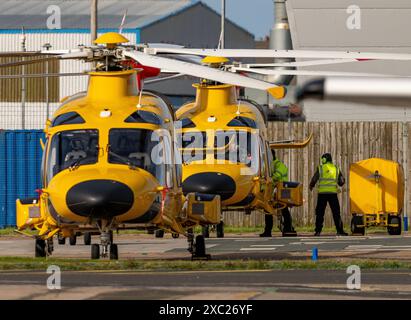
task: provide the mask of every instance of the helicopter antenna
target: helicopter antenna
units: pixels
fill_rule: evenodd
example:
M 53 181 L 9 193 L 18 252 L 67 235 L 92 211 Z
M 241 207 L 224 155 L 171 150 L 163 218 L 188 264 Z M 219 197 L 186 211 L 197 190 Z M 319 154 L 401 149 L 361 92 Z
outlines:
M 119 27 L 119 34 L 122 34 L 124 23 L 125 25 L 125 21 L 127 16 L 127 11 L 128 13 L 127 9 L 126 9 L 122 19 L 121 23 Z
M 238 98 L 237 93 L 237 89 L 234 90 L 235 94 L 235 98 L 237 102 L 237 108 L 236 115 L 239 116 L 240 116 L 240 100 Z
M 225 0 L 221 0 L 221 31 L 219 45 L 219 49 L 225 49 L 225 24 L 226 6 L 226 2 Z
M 140 86 L 139 98 L 137 106 L 137 109 L 141 109 L 142 107 L 141 103 L 142 99 L 143 88 L 144 86 L 144 82 L 142 79 Z

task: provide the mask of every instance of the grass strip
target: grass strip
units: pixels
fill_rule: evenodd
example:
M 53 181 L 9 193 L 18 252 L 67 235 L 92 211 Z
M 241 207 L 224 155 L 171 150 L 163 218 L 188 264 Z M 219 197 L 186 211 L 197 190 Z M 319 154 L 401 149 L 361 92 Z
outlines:
M 179 260 L 154 260 L 128 259 L 116 261 L 104 260 L 68 259 L 53 258 L 49 259 L 41 258 L 0 257 L 0 270 L 4 271 L 9 270 L 45 270 L 51 265 L 57 265 L 64 271 L 84 271 L 113 270 L 167 272 L 168 271 L 205 271 L 250 270 L 344 270 L 351 265 L 357 265 L 363 270 L 411 270 L 411 262 L 391 260 L 349 259 L 326 259 L 315 262 L 308 260 L 281 260 L 277 261 L 267 260 L 219 260 L 201 261 Z
M 227 234 L 230 233 L 234 234 L 239 233 L 255 233 L 255 234 L 263 232 L 264 227 L 239 227 L 225 226 L 223 231 Z M 0 229 L 0 237 L 5 236 L 9 237 L 12 236 L 21 237 L 22 235 L 15 232 L 15 228 L 10 228 Z M 143 230 L 120 230 L 118 234 L 123 235 L 146 234 L 147 232 Z M 386 229 L 382 228 L 375 227 L 371 227 L 366 230 L 366 234 L 382 233 L 386 234 Z M 297 227 L 296 229 L 297 233 L 307 232 L 310 233 L 314 233 L 315 226 L 308 226 L 304 227 Z M 336 232 L 334 227 L 327 227 L 323 229 L 323 233 L 334 233 Z M 201 227 L 196 227 L 194 231 L 197 235 L 202 232 Z M 35 235 L 38 232 L 34 231 L 24 231 L 27 233 Z M 273 233 L 279 233 L 278 229 L 274 228 Z M 216 231 L 212 230 L 211 233 Z

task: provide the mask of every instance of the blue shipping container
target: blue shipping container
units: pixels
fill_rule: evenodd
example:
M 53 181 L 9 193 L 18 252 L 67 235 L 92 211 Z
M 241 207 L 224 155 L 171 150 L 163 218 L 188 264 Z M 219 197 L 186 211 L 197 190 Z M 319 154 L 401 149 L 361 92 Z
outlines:
M 42 151 L 40 143 L 40 139 L 44 139 L 44 134 L 42 130 L 0 130 L 0 228 L 16 225 L 16 199 L 21 198 L 35 197 L 37 195 L 35 190 L 41 188 L 41 176 L 40 172 L 41 164 Z

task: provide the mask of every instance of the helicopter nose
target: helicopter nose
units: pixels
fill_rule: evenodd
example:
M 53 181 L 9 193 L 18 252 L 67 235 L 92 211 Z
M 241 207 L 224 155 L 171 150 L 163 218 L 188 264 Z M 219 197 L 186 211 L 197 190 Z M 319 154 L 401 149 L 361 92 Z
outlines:
M 120 182 L 112 180 L 90 180 L 74 185 L 68 192 L 66 198 L 66 202 L 69 209 L 75 214 L 86 217 L 101 218 L 109 218 L 123 214 L 130 210 L 134 201 L 133 191 L 126 185 Z
M 217 194 L 221 196 L 221 200 L 225 200 L 231 198 L 234 194 L 236 190 L 236 186 L 235 182 L 231 177 L 227 175 L 222 173 L 212 172 L 205 172 L 192 175 L 185 179 L 183 183 L 183 190 L 184 194 L 192 192 L 197 192 L 209 194 Z

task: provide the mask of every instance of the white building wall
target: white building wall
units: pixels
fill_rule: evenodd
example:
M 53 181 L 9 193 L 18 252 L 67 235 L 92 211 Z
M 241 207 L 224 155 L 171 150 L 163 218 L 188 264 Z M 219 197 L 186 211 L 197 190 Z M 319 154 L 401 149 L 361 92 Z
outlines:
M 42 46 L 46 43 L 50 43 L 53 50 L 75 48 L 79 45 L 89 45 L 91 36 L 87 33 L 26 33 L 26 43 L 27 51 L 32 51 L 43 50 Z M 43 102 L 33 103 L 26 102 L 25 107 L 25 129 L 43 129 L 46 119 L 51 117 L 53 112 L 58 108 L 58 103 L 50 103 L 50 114 L 46 116 L 46 104 Z M 22 129 L 22 110 L 21 103 L 10 103 L 0 102 L 0 129 Z M 60 100 L 65 97 L 87 89 L 88 76 L 73 76 L 71 77 L 61 77 L 59 87 L 60 92 L 59 95 Z M 21 34 L 15 33 L 0 33 L 0 52 L 11 51 L 21 51 Z M 86 71 L 90 69 L 89 64 L 81 61 L 72 60 L 60 61 L 60 73 L 78 73 Z M 130 43 L 136 43 L 136 32 L 124 32 L 123 35 L 130 40 Z

